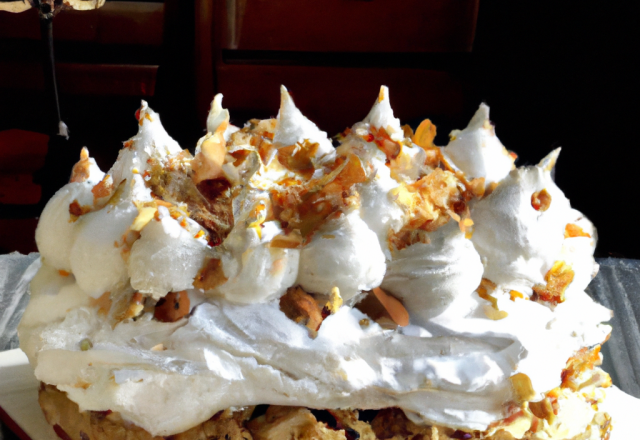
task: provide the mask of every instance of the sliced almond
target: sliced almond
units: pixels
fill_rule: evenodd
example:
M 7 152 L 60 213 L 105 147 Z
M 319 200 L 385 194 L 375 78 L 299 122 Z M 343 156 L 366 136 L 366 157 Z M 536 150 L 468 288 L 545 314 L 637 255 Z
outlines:
M 498 310 L 492 306 L 488 305 L 484 305 L 483 308 L 485 315 L 488 318 L 492 320 L 500 320 L 505 318 L 509 315 L 506 311 L 502 311 Z
M 433 142 L 436 136 L 436 126 L 428 119 L 426 119 L 421 122 L 411 140 L 417 145 L 425 149 L 435 147 Z
M 138 214 L 129 228 L 133 231 L 141 231 L 154 217 L 158 209 L 155 201 L 137 204 Z
M 409 323 L 409 313 L 400 301 L 384 291 L 380 287 L 376 287 L 372 290 L 376 297 L 385 308 L 393 321 L 401 327 L 406 327 Z
M 533 388 L 530 378 L 526 374 L 522 373 L 517 373 L 509 378 L 516 397 L 519 402 L 529 401 L 535 398 L 536 394 Z
M 340 294 L 339 287 L 332 287 L 330 294 L 330 298 L 325 307 L 331 314 L 335 314 L 343 304 L 343 300 Z

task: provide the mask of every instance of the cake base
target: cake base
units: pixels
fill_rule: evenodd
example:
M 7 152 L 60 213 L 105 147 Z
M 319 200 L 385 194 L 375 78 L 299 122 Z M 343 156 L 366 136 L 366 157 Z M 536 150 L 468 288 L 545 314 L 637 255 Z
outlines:
M 208 420 L 184 432 L 167 436 L 154 436 L 145 430 L 123 419 L 118 412 L 104 411 L 88 411 L 80 412 L 77 404 L 69 399 L 66 394 L 51 385 L 41 384 L 39 392 L 39 402 L 47 421 L 54 429 L 59 438 L 66 440 L 110 440 L 115 439 L 138 440 L 458 440 L 462 439 L 517 440 L 510 433 L 501 430 L 489 436 L 479 432 L 469 433 L 441 426 L 419 426 L 409 420 L 399 408 L 388 408 L 377 411 L 339 410 L 314 410 L 305 408 L 270 405 L 250 406 L 233 412 L 229 409 L 221 411 Z M 583 440 L 593 438 L 586 433 L 566 440 Z M 527 435 L 522 440 L 537 440 L 535 434 Z M 608 433 L 601 439 L 608 440 Z

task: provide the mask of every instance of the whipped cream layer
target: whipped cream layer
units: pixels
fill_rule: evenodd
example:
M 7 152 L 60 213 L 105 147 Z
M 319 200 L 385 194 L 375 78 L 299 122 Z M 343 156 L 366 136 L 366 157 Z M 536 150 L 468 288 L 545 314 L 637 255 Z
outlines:
M 572 207 L 550 177 L 558 151 L 536 166 L 515 168 L 511 156 L 497 139 L 483 104 L 465 130 L 455 133 L 445 149 L 434 146 L 435 127 L 427 120 L 412 135 L 394 116 L 384 87 L 367 117 L 344 132 L 336 149 L 323 131 L 302 115 L 284 87 L 277 119 L 249 122 L 243 128 L 233 127 L 218 95 L 207 120 L 208 134 L 199 141 L 194 157 L 169 137 L 156 114 L 144 104 L 138 113 L 139 133 L 125 144 L 115 164 L 105 175 L 85 153 L 68 184 L 53 197 L 43 212 L 36 236 L 43 264 L 31 287 L 32 297 L 20 327 L 21 346 L 31 360 L 38 380 L 57 386 L 84 410 L 112 410 L 157 436 L 182 432 L 225 408 L 267 403 L 322 408 L 402 408 L 413 421 L 483 431 L 509 415 L 509 406 L 521 399 L 511 380 L 518 372 L 530 378 L 533 402 L 560 384 L 565 362 L 581 349 L 601 343 L 609 334 L 610 311 L 593 302 L 583 290 L 598 270 L 592 256 L 596 238 L 592 224 Z M 338 293 L 345 304 L 325 318 L 315 335 L 280 311 L 279 299 L 295 285 L 319 299 Z M 383 327 L 357 308 L 359 300 L 378 287 L 401 301 L 410 318 L 408 327 Z M 179 290 L 187 293 L 190 312 L 174 322 L 160 322 L 152 309 L 156 302 Z

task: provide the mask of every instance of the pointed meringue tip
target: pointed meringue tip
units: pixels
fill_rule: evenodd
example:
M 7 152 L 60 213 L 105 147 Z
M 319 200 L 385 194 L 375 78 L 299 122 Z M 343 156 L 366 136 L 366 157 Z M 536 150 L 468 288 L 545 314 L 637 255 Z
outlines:
M 285 105 L 286 104 L 293 101 L 293 100 L 287 88 L 283 85 L 281 85 L 280 90 L 281 96 L 280 109 L 282 109 Z
M 481 103 L 478 109 L 474 114 L 470 122 L 469 123 L 469 127 L 483 126 L 486 122 L 490 122 L 490 110 L 489 106 L 484 103 Z
M 363 121 L 376 126 L 386 126 L 389 122 L 389 118 L 393 118 L 393 112 L 390 105 L 389 95 L 389 91 L 388 87 L 383 85 L 381 87 L 377 98 L 368 114 Z
M 207 119 L 207 133 L 213 133 L 224 123 L 228 123 L 230 115 L 228 110 L 222 107 L 222 101 L 223 95 L 219 93 L 214 96 L 214 98 L 212 101 L 210 110 Z
M 382 85 L 380 88 L 378 99 L 378 103 L 382 102 L 386 100 L 387 102 L 389 99 L 389 90 L 387 86 Z
M 212 101 L 210 109 L 210 113 L 214 113 L 216 114 L 223 110 L 222 105 L 223 94 L 219 93 L 214 96 L 214 97 Z
M 550 172 L 555 166 L 558 158 L 561 151 L 560 147 L 551 152 L 544 158 L 539 162 L 538 166 L 545 170 Z

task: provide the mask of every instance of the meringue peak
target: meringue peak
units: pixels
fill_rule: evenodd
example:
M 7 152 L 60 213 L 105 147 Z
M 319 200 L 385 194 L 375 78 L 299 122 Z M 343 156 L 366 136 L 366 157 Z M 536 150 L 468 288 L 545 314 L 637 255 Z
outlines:
M 394 117 L 394 114 L 390 104 L 388 87 L 382 85 L 377 99 L 369 113 L 362 122 L 368 123 L 372 126 L 378 128 L 384 128 L 393 139 L 395 134 L 395 136 L 403 137 L 403 133 L 399 119 Z
M 326 132 L 320 130 L 314 123 L 304 116 L 296 106 L 286 87 L 282 84 L 281 89 L 281 103 L 276 125 L 273 141 L 277 146 L 281 147 L 293 145 L 297 143 L 302 143 L 306 140 L 310 142 L 319 144 L 318 155 L 319 157 L 334 151 L 331 141 L 328 138 Z
M 230 118 L 229 111 L 222 107 L 222 103 L 223 95 L 219 93 L 215 95 L 215 96 L 211 104 L 211 107 L 207 119 L 207 133 L 215 133 L 219 126 L 224 122 L 228 123 Z
M 482 102 L 479 107 L 476 111 L 468 124 L 467 129 L 479 128 L 484 126 L 488 122 L 490 125 L 490 110 L 489 106 Z
M 486 187 L 493 183 L 498 183 L 508 175 L 514 165 L 514 158 L 503 145 L 496 135 L 494 127 L 489 119 L 489 108 L 486 104 L 482 103 L 471 119 L 467 127 L 462 130 L 453 130 L 450 135 L 450 143 L 442 150 L 449 163 L 464 172 L 467 178 L 484 178 Z
M 539 162 L 538 166 L 549 172 L 555 167 L 558 158 L 561 151 L 561 146 L 552 151 Z

